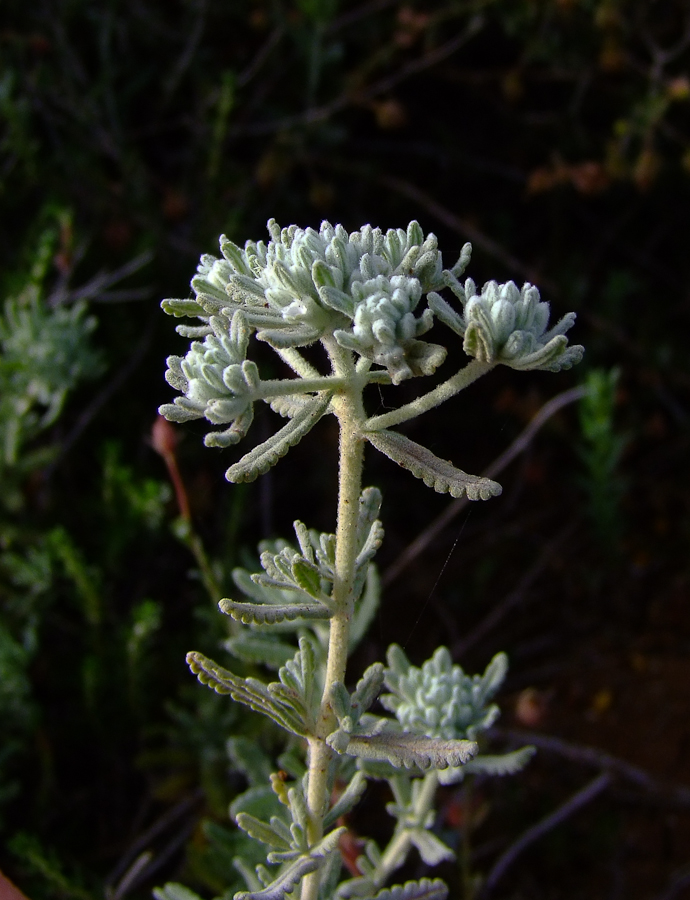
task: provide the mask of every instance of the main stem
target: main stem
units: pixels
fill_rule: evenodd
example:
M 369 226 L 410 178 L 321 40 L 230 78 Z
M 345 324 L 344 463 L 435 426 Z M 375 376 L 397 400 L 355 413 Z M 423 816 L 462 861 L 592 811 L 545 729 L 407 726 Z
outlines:
M 365 417 L 362 400 L 362 383 L 356 376 L 351 354 L 333 343 L 327 345 L 335 374 L 343 378 L 349 386 L 333 398 L 333 408 L 339 422 L 340 431 L 339 452 L 339 486 L 336 540 L 335 568 L 332 597 L 335 612 L 330 621 L 329 649 L 320 712 L 315 735 L 309 739 L 309 769 L 307 803 L 309 811 L 308 836 L 311 845 L 323 837 L 323 819 L 328 807 L 329 767 L 333 753 L 324 740 L 338 725 L 330 704 L 331 687 L 335 681 L 345 682 L 350 627 L 354 608 L 354 579 L 357 550 L 356 537 L 363 464 L 364 439 L 361 434 L 361 426 Z M 320 876 L 317 871 L 306 876 L 302 883 L 301 900 L 317 900 Z

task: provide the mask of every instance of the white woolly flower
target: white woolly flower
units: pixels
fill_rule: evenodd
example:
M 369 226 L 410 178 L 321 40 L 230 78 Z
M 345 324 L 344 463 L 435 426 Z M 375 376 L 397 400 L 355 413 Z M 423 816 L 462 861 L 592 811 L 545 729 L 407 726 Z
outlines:
M 417 221 L 405 229 L 384 231 L 367 225 L 349 234 L 343 226 L 323 222 L 319 230 L 294 226 L 281 229 L 273 219 L 268 223 L 270 242 L 247 242 L 243 250 L 222 236 L 223 261 L 205 255 L 192 282 L 201 312 L 213 312 L 228 316 L 238 308 L 245 312 L 249 325 L 257 331 L 257 337 L 277 347 L 303 346 L 332 334 L 343 345 L 387 367 L 395 382 L 414 375 L 431 373 L 445 356 L 439 348 L 414 340 L 431 327 L 432 314 L 427 312 L 417 320 L 412 314 L 424 291 L 443 286 L 441 257 L 434 234 L 425 237 Z
M 379 276 L 362 284 L 355 285 L 353 293 L 357 301 L 352 331 L 337 330 L 334 336 L 341 345 L 387 368 L 395 384 L 414 375 L 431 374 L 443 361 L 447 352 L 441 347 L 414 339 L 429 330 L 433 323 L 433 313 L 427 308 L 419 319 L 412 315 L 422 295 L 422 287 L 418 279 L 405 276 L 394 276 L 390 278 Z
M 203 417 L 214 424 L 233 424 L 223 432 L 210 432 L 205 439 L 206 446 L 226 446 L 235 443 L 245 435 L 253 419 L 253 392 L 260 382 L 256 364 L 246 359 L 249 331 L 241 311 L 234 315 L 229 331 L 223 317 L 210 317 L 211 334 L 206 335 L 203 342 L 194 341 L 184 358 L 175 356 L 169 357 L 166 379 L 172 386 L 183 392 L 185 396 L 175 398 L 174 403 L 161 405 L 159 412 L 170 421 L 182 422 Z
M 392 693 L 381 696 L 381 703 L 395 714 L 404 731 L 447 740 L 460 739 L 474 740 L 478 732 L 491 726 L 498 715 L 498 707 L 488 702 L 501 685 L 507 670 L 506 654 L 496 654 L 483 675 L 467 676 L 459 665 L 453 665 L 449 651 L 444 647 L 439 648 L 430 659 L 419 668 L 410 665 L 400 647 L 392 647 L 388 654 L 390 667 L 385 674 L 385 683 Z
M 462 285 L 450 276 L 446 281 L 464 305 L 464 314 L 460 315 L 436 293 L 429 295 L 429 306 L 442 321 L 463 337 L 463 346 L 466 353 L 482 362 L 503 364 L 515 369 L 559 371 L 570 368 L 581 360 L 585 349 L 580 345 L 569 346 L 565 334 L 574 324 L 576 316 L 573 312 L 568 313 L 552 328 L 548 329 L 550 309 L 548 303 L 541 301 L 538 289 L 528 282 L 519 290 L 513 281 L 502 284 L 492 281 L 486 283 L 478 295 L 474 281 L 469 279 Z

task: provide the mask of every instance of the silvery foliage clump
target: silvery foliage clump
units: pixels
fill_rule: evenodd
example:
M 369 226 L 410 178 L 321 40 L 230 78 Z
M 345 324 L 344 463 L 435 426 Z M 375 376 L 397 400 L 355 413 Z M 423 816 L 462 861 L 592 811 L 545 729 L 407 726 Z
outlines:
M 257 402 L 268 404 L 286 423 L 227 468 L 230 482 L 251 481 L 272 467 L 325 416 L 335 415 L 340 429 L 339 497 L 336 533 L 321 533 L 296 520 L 293 540 L 265 541 L 260 547 L 261 572 L 238 569 L 232 575 L 241 597 L 221 600 L 220 608 L 236 623 L 224 649 L 246 664 L 261 665 L 277 673 L 270 683 L 256 676 L 241 677 L 198 652 L 188 653 L 188 663 L 201 682 L 270 718 L 289 735 L 285 752 L 275 762 L 247 738 L 232 738 L 227 749 L 235 768 L 245 773 L 250 787 L 232 803 L 231 812 L 241 831 L 235 865 L 245 884 L 235 900 L 348 900 L 444 900 L 448 891 L 440 879 L 423 879 L 392 887 L 385 884 L 414 848 L 431 867 L 454 854 L 434 832 L 437 786 L 456 783 L 469 774 L 506 775 L 518 771 L 529 759 L 531 747 L 498 756 L 483 752 L 483 735 L 499 714 L 493 699 L 507 671 L 506 655 L 497 654 L 482 675 L 468 676 L 443 647 L 418 669 L 396 645 L 388 651 L 388 663 L 370 666 L 353 689 L 347 686 L 346 659 L 365 634 L 379 604 L 379 583 L 373 559 L 383 539 L 380 491 L 362 487 L 363 446 L 366 442 L 437 491 L 484 501 L 501 493 L 500 485 L 488 478 L 468 474 L 392 428 L 447 400 L 500 363 L 514 368 L 558 371 L 580 361 L 583 348 L 569 345 L 564 333 L 575 321 L 572 313 L 548 330 L 549 308 L 533 286 L 489 283 L 478 293 L 472 280 L 459 283 L 472 250 L 467 243 L 454 266 L 445 270 L 434 234 L 424 235 L 418 223 L 385 232 L 367 225 L 353 233 L 324 221 L 320 230 L 280 227 L 271 219 L 269 243 L 248 241 L 242 249 L 222 236 L 222 259 L 204 255 L 192 283 L 194 299 L 162 301 L 166 313 L 197 318 L 199 324 L 178 326 L 178 332 L 193 339 L 187 355 L 168 358 L 167 381 L 182 394 L 160 408 L 163 415 L 177 423 L 202 418 L 223 429 L 208 432 L 206 445 L 227 448 L 247 435 Z M 343 878 L 342 842 L 346 819 L 373 778 L 388 781 L 395 800 L 387 808 L 394 821 L 390 842 L 382 848 L 370 839 L 356 863 L 357 874 Z M 364 399 L 370 384 L 397 385 L 412 377 L 432 376 L 446 360 L 447 348 L 423 339 L 437 319 L 459 337 L 469 361 L 417 399 L 377 416 L 367 416 Z M 292 372 L 288 378 L 264 380 L 250 354 L 253 338 L 269 344 Z M 157 890 L 158 900 L 189 900 L 195 895 L 179 884 Z M 321 372 L 300 350 L 320 342 L 327 369 Z M 458 310 L 438 292 L 447 288 L 461 302 Z
M 89 315 L 85 303 L 50 306 L 43 295 L 39 278 L 26 284 L 15 296 L 6 298 L 0 310 L 0 477 L 4 483 L 0 505 L 15 510 L 21 506 L 23 497 L 18 483 L 31 470 L 47 463 L 54 452 L 50 447 L 33 448 L 32 444 L 38 436 L 56 422 L 62 411 L 68 394 L 83 380 L 94 377 L 101 369 L 100 356 L 92 347 L 91 336 L 96 326 L 96 319 Z

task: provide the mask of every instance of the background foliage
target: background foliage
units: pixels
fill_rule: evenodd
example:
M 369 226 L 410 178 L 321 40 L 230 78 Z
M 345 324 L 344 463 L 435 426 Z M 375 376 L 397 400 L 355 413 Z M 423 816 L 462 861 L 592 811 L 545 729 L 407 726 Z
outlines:
M 225 637 L 212 601 L 230 589 L 231 567 L 248 559 L 256 540 L 289 532 L 283 509 L 329 531 L 334 488 L 306 445 L 254 486 L 221 486 L 228 454 L 203 452 L 200 433 L 188 425 L 178 447 L 150 443 L 155 408 L 171 396 L 162 378 L 164 357 L 184 346 L 157 305 L 163 296 L 183 296 L 200 252 L 215 252 L 221 230 L 235 241 L 263 237 L 267 218 L 316 226 L 324 216 L 353 229 L 368 221 L 386 228 L 418 218 L 454 259 L 465 240 L 474 242 L 473 276 L 535 281 L 558 313 L 575 308 L 580 316 L 573 339 L 586 345 L 592 398 L 579 411 L 560 413 L 504 476 L 505 497 L 453 520 L 423 559 L 390 584 L 369 644 L 358 652 L 363 667 L 398 640 L 417 664 L 443 641 L 468 671 L 480 670 L 499 647 L 511 655 L 506 720 L 600 747 L 669 780 L 690 782 L 688 711 L 690 621 L 686 549 L 690 535 L 689 420 L 687 211 L 690 191 L 690 17 L 682 0 L 475 0 L 339 4 L 334 0 L 134 0 L 6 3 L 0 33 L 0 281 L 4 293 L 0 325 L 0 717 L 0 865 L 32 898 L 148 896 L 153 884 L 179 877 L 210 898 L 229 885 L 227 803 L 244 785 L 241 765 L 228 759 L 224 743 L 231 732 L 264 725 L 237 721 L 233 707 L 194 684 L 183 663 L 186 649 L 214 652 Z M 621 785 L 534 846 L 494 890 L 507 896 L 679 896 L 687 880 L 689 813 L 666 795 L 642 796 Z M 523 777 L 495 791 L 449 792 L 442 827 L 452 836 L 476 830 L 473 867 L 484 872 L 517 836 L 578 788 L 583 773 L 544 752 Z M 418 422 L 428 446 L 475 472 L 487 467 L 556 388 L 552 379 L 497 372 L 465 400 L 464 413 L 429 415 Z M 391 564 L 447 503 L 373 459 L 374 481 L 384 489 L 385 561 Z M 563 391 L 584 374 L 558 375 Z M 326 437 L 319 452 L 336 454 Z M 311 510 L 302 495 L 321 498 Z

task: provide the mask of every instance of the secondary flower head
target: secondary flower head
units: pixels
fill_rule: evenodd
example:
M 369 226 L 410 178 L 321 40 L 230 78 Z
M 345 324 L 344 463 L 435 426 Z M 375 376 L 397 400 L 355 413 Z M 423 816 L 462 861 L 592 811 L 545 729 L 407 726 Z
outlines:
M 213 424 L 233 424 L 223 432 L 210 432 L 205 439 L 206 446 L 226 446 L 235 443 L 245 435 L 253 419 L 253 391 L 259 383 L 258 369 L 254 363 L 246 359 L 249 331 L 242 312 L 235 312 L 231 324 L 223 317 L 212 316 L 210 320 L 211 334 L 206 335 L 203 342 L 194 341 L 185 357 L 169 356 L 167 362 L 166 380 L 174 387 L 183 392 L 184 396 L 175 398 L 174 403 L 162 405 L 158 412 L 170 421 L 182 422 L 204 417 Z
M 465 308 L 460 315 L 436 293 L 429 294 L 429 305 L 437 316 L 463 338 L 463 348 L 467 354 L 483 362 L 506 365 L 512 368 L 557 371 L 570 368 L 581 360 L 585 349 L 580 345 L 569 346 L 565 334 L 574 324 L 576 316 L 573 312 L 568 313 L 552 328 L 548 329 L 550 309 L 548 303 L 541 301 L 538 289 L 528 282 L 519 290 L 513 281 L 502 284 L 492 281 L 486 283 L 478 294 L 474 281 L 468 278 L 463 286 L 451 276 L 446 281 Z
M 202 319 L 204 312 L 229 317 L 240 308 L 257 337 L 278 348 L 304 346 L 333 335 L 340 344 L 389 369 L 393 381 L 434 371 L 446 355 L 441 348 L 415 340 L 431 327 L 433 315 L 428 310 L 418 319 L 413 314 L 424 292 L 443 286 L 441 255 L 434 234 L 425 237 L 417 221 L 406 228 L 386 231 L 367 225 L 349 234 L 343 226 L 323 222 L 320 229 L 291 227 L 281 229 L 273 219 L 267 224 L 271 238 L 268 243 L 248 241 L 242 249 L 223 236 L 220 241 L 223 260 L 204 255 L 192 284 L 197 296 L 198 313 Z M 174 301 L 167 301 L 166 311 L 175 312 Z
M 444 647 L 439 648 L 430 659 L 419 668 L 411 666 L 402 650 L 394 644 L 389 650 L 388 658 L 389 666 L 385 673 L 385 684 L 392 691 L 380 698 L 383 705 L 395 714 L 404 731 L 447 740 L 456 739 L 474 740 L 479 732 L 491 726 L 499 714 L 498 706 L 488 703 L 500 686 L 507 672 L 507 657 L 502 653 L 495 656 L 483 675 L 467 676 L 459 665 L 453 665 L 449 651 Z

